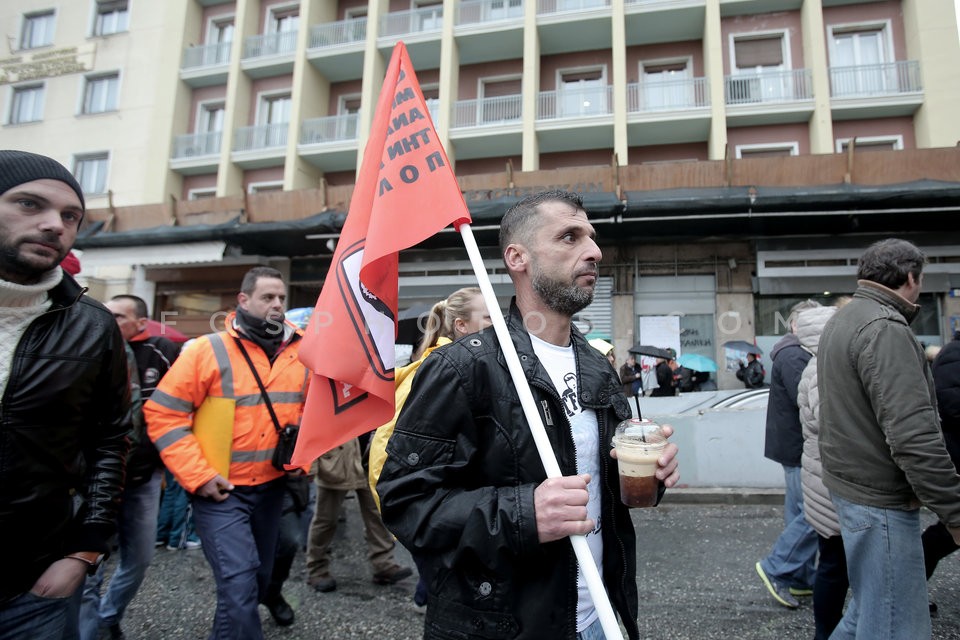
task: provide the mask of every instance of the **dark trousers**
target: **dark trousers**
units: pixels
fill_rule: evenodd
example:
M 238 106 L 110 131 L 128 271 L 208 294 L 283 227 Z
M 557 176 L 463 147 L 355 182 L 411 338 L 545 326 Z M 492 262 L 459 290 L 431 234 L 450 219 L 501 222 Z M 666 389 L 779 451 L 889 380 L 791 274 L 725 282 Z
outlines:
M 283 504 L 279 527 L 279 534 L 271 577 L 266 590 L 262 595 L 262 602 L 267 603 L 275 602 L 282 594 L 282 586 L 289 576 L 297 551 L 305 545 L 305 535 L 303 521 L 304 515 L 312 505 L 309 498 L 309 491 L 312 481 L 306 476 L 287 476 L 284 491 Z
M 215 578 L 217 590 L 217 603 L 211 639 L 250 640 L 261 640 L 263 636 L 258 605 L 270 579 L 278 536 L 280 516 L 283 500 L 284 478 L 261 485 L 249 486 L 237 486 L 222 503 L 192 496 L 196 529 L 202 541 L 203 550 Z
M 944 524 L 938 521 L 926 529 L 921 536 L 926 574 L 928 581 L 934 572 L 939 561 L 959 548 Z
M 843 616 L 844 604 L 849 587 L 849 583 L 843 541 L 840 535 L 828 537 L 818 535 L 819 553 L 819 561 L 814 586 L 813 603 L 815 623 L 815 640 L 827 640 Z

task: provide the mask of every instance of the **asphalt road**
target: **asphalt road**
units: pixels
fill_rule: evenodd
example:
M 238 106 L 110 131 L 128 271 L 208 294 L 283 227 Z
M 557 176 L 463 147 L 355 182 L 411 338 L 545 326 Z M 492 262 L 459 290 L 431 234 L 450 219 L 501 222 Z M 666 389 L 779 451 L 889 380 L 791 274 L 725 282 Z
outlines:
M 810 599 L 804 597 L 801 608 L 792 612 L 773 602 L 753 570 L 754 563 L 767 552 L 782 528 L 782 507 L 769 504 L 679 504 L 668 499 L 660 508 L 633 510 L 640 548 L 638 555 L 641 635 L 644 639 L 683 640 L 731 639 L 808 640 L 813 637 L 813 617 Z M 347 501 L 347 521 L 341 525 L 335 544 L 333 571 L 340 587 L 330 594 L 315 593 L 305 585 L 303 557 L 299 556 L 283 592 L 298 616 L 292 627 L 277 628 L 264 607 L 260 607 L 266 638 L 354 639 L 413 640 L 421 637 L 423 618 L 412 605 L 414 577 L 388 587 L 373 585 L 355 500 Z M 162 548 L 158 552 L 139 594 L 129 608 L 122 627 L 130 640 L 171 640 L 207 638 L 215 604 L 213 579 L 201 551 L 169 551 Z M 933 619 L 933 639 L 960 639 L 960 554 L 944 559 L 929 585 L 930 597 L 939 604 L 940 614 Z M 406 552 L 398 550 L 400 562 L 410 564 Z

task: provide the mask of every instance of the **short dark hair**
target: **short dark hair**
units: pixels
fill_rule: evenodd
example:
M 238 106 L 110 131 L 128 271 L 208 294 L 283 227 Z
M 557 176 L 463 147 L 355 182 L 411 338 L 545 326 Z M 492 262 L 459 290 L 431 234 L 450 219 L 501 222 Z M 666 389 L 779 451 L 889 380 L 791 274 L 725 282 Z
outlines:
M 570 204 L 579 210 L 583 210 L 583 204 L 581 196 L 575 193 L 559 190 L 552 190 L 534 194 L 523 198 L 507 210 L 500 223 L 499 246 L 502 255 L 508 245 L 517 241 L 523 242 L 527 240 L 534 226 L 535 216 L 538 206 L 547 202 L 562 202 Z
M 244 276 L 241 285 L 241 292 L 252 296 L 259 278 L 271 278 L 283 280 L 283 274 L 278 270 L 274 268 L 265 266 L 258 266 L 249 270 Z
M 141 298 L 132 294 L 120 294 L 112 297 L 110 301 L 116 301 L 127 300 L 133 304 L 135 314 L 138 319 L 143 318 L 147 318 L 149 314 L 148 308 L 146 302 Z
M 919 280 L 923 268 L 927 261 L 925 254 L 913 244 L 901 239 L 891 238 L 874 243 L 861 255 L 858 261 L 857 278 L 875 282 L 891 289 L 897 289 L 906 283 L 908 279 L 908 274 L 913 274 L 915 280 Z

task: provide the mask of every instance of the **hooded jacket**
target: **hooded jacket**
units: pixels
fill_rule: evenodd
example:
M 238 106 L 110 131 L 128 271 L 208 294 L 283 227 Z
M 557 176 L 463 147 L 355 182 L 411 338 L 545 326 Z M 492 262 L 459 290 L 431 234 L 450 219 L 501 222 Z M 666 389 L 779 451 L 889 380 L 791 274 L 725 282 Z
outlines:
M 387 448 L 387 456 L 378 485 L 384 522 L 406 547 L 425 561 L 422 573 L 430 591 L 424 638 L 480 638 L 573 640 L 576 636 L 577 564 L 569 539 L 539 543 L 534 508 L 534 489 L 547 478 L 494 332 L 488 329 L 436 350 L 421 365 Z M 638 638 L 635 534 L 628 509 L 621 502 L 616 462 L 608 454 L 616 424 L 632 415 L 615 371 L 574 326 L 571 335 L 579 376 L 578 395 L 582 406 L 596 410 L 599 432 L 602 501 L 603 581 L 630 638 Z M 568 420 L 553 383 L 536 356 L 515 302 L 508 320 L 510 334 L 563 475 L 576 474 L 576 454 Z
M 810 353 L 802 348 L 796 335 L 788 332 L 771 350 L 772 367 L 770 388 L 766 420 L 764 456 L 785 466 L 800 467 L 803 440 L 797 401 L 797 392 L 802 373 L 811 357 Z
M 84 295 L 84 290 L 67 274 L 50 292 L 51 307 L 32 321 L 15 348 L 10 375 L 0 406 L 0 548 L 8 551 L 0 577 L 0 603 L 29 589 L 51 563 L 75 551 L 108 551 L 108 542 L 114 531 L 131 429 L 130 399 L 126 351 L 116 321 L 105 307 Z M 74 514 L 74 492 L 85 497 L 83 506 Z
M 803 311 L 797 317 L 796 335 L 804 349 L 813 355 L 803 372 L 799 385 L 797 398 L 803 434 L 803 449 L 801 459 L 801 477 L 805 518 L 820 536 L 829 537 L 840 535 L 839 521 L 828 491 L 822 482 L 822 468 L 819 449 L 819 429 L 820 398 L 817 373 L 817 353 L 821 334 L 826 323 L 837 311 L 837 307 L 818 307 Z
M 914 510 L 922 504 L 937 514 L 947 527 L 960 527 L 960 477 L 947 453 L 939 424 L 933 379 L 922 348 L 908 325 L 920 309 L 893 291 L 874 282 L 861 280 L 851 302 L 838 311 L 824 328 L 818 352 L 817 374 L 821 401 L 820 449 L 825 487 L 850 502 L 881 508 Z
M 935 383 L 939 414 L 943 433 L 947 448 L 956 467 L 960 470 L 960 339 L 955 339 L 942 349 L 931 367 Z

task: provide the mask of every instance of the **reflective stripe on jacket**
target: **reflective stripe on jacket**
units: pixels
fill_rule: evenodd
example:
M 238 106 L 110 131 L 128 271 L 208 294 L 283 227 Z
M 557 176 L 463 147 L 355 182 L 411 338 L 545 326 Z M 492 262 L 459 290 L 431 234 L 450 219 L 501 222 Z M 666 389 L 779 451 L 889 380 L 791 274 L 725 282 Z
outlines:
M 235 411 L 228 480 L 235 485 L 259 485 L 280 477 L 284 473 L 273 468 L 271 461 L 278 438 L 274 424 L 256 381 L 236 342 L 239 335 L 234 327 L 234 314 L 226 319 L 227 331 L 201 337 L 183 352 L 163 378 L 144 408 L 150 438 L 156 445 L 165 464 L 184 488 L 192 493 L 215 476 L 217 472 L 206 459 L 193 432 L 193 413 L 208 396 L 235 400 Z M 300 424 L 309 371 L 297 359 L 301 331 L 286 323 L 287 341 L 281 348 L 272 365 L 263 350 L 253 342 L 242 338 L 243 344 L 268 392 L 281 427 Z

